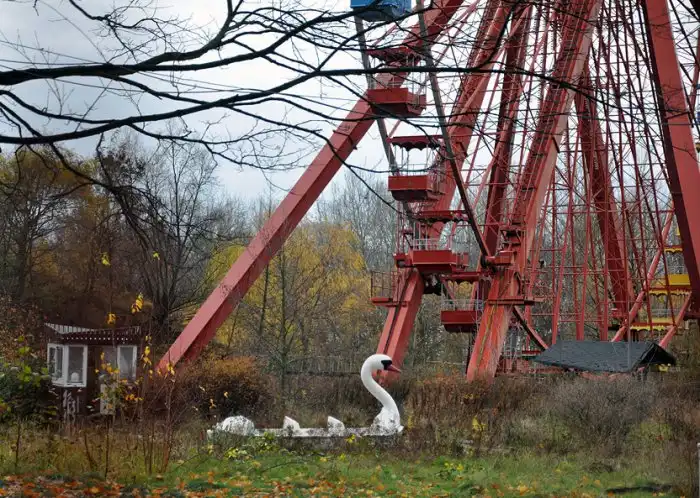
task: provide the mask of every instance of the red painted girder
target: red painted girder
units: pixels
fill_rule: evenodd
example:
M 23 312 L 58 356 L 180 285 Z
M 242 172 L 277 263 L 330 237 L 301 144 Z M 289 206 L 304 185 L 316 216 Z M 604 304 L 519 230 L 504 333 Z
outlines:
M 514 267 L 501 272 L 494 277 L 488 298 L 495 301 L 501 296 L 515 295 L 519 293 L 518 274 L 524 271 L 535 233 L 538 214 L 541 209 L 555 166 L 559 142 L 571 108 L 573 92 L 552 83 L 549 88 L 540 113 L 538 125 L 517 191 L 512 225 L 520 225 L 525 231 L 525 239 L 522 244 L 514 244 L 515 260 Z M 601 0 L 573 0 L 567 4 L 564 33 L 552 76 L 554 80 L 575 84 L 579 81 L 589 52 L 593 28 L 600 8 Z M 513 308 L 511 304 L 497 305 L 487 302 L 475 343 L 474 353 L 470 359 L 467 371 L 467 380 L 492 379 L 495 375 L 506 334 L 510 324 Z
M 476 35 L 477 42 L 469 56 L 468 67 L 478 67 L 482 70 L 478 73 L 472 73 L 463 77 L 450 121 L 449 134 L 455 149 L 456 160 L 460 166 L 464 159 L 485 94 L 486 85 L 492 76 L 489 72 L 493 67 L 497 59 L 496 52 L 506 23 L 508 10 L 497 0 L 490 0 L 484 10 L 481 22 Z M 456 187 L 455 180 L 448 175 L 448 183 L 445 196 L 439 201 L 437 209 L 448 209 L 453 198 Z M 447 172 L 447 160 L 444 168 Z
M 460 170 L 465 159 L 465 153 L 472 135 L 478 113 L 485 95 L 484 89 L 491 74 L 479 72 L 463 74 L 454 108 L 463 112 L 453 112 L 450 118 L 448 130 L 454 145 L 461 145 L 455 148 L 455 160 Z M 391 354 L 399 366 L 405 354 L 415 317 L 423 295 L 423 287 L 422 278 L 415 271 L 405 281 L 401 291 L 407 300 L 396 308 L 389 311 L 377 350 L 378 353 Z M 497 48 L 497 43 L 505 25 L 506 17 L 504 8 L 500 4 L 500 0 L 490 0 L 484 10 L 478 31 L 479 38 L 485 42 L 474 45 L 468 60 L 469 67 L 478 66 L 484 68 L 491 68 L 495 61 L 494 54 Z M 445 188 L 436 202 L 422 206 L 422 210 L 439 211 L 450 210 L 456 187 L 456 181 L 449 173 L 445 182 Z M 444 223 L 439 222 L 431 225 L 430 236 L 436 238 L 440 236 Z M 450 162 L 444 159 L 442 163 L 435 163 L 445 171 L 450 171 Z M 421 280 L 420 286 L 415 282 L 416 278 Z
M 405 282 L 399 293 L 398 298 L 399 305 L 389 309 L 386 321 L 382 331 L 376 353 L 381 353 L 389 355 L 396 365 L 401 366 L 408 347 L 408 342 L 423 295 L 424 285 L 423 277 L 415 270 L 404 270 Z
M 497 300 L 501 296 L 515 295 L 518 291 L 518 285 L 514 270 L 510 269 L 502 272 L 494 278 L 489 289 L 488 300 L 484 308 L 479 329 L 476 336 L 472 353 L 467 368 L 466 377 L 468 381 L 474 381 L 480 379 L 490 379 L 494 377 L 497 369 L 507 331 L 511 322 L 511 316 L 514 305 L 495 305 L 488 302 Z
M 503 6 L 499 0 L 490 0 L 486 6 L 477 33 L 477 39 L 483 41 L 476 44 L 469 57 L 469 67 L 476 66 L 483 70 L 477 73 L 469 73 L 463 76 L 448 128 L 448 132 L 452 141 L 455 152 L 455 161 L 461 170 L 483 101 L 487 84 L 492 75 L 488 70 L 492 68 L 496 62 L 498 45 L 506 23 L 508 10 Z M 452 174 L 448 173 L 446 178 L 444 193 L 433 205 L 425 205 L 422 209 L 431 210 L 449 210 L 456 190 L 456 182 Z M 442 223 L 432 224 L 431 231 L 431 237 L 439 237 L 443 227 Z M 449 161 L 444 160 L 442 165 L 443 171 L 450 171 Z
M 664 151 L 671 193 L 683 245 L 683 253 L 693 293 L 694 301 L 693 306 L 697 305 L 700 297 L 700 196 L 696 193 L 700 182 L 700 170 L 692 132 L 692 117 L 687 107 L 684 91 L 667 2 L 666 0 L 642 0 L 645 17 L 654 84 L 658 97 Z
M 522 313 L 519 308 L 515 307 L 514 306 L 513 311 L 516 318 L 521 324 L 530 338 L 534 340 L 541 349 L 544 350 L 548 349 L 548 346 L 544 340 L 537 332 L 534 328 L 532 328 L 525 317 Z
M 497 128 L 498 138 L 498 144 L 490 165 L 489 189 L 487 195 L 486 213 L 484 222 L 485 242 L 490 254 L 495 254 L 497 250 L 502 226 L 505 222 L 505 195 L 509 174 L 515 125 L 515 116 L 519 106 L 521 94 L 524 88 L 521 73 L 513 71 L 507 72 L 503 75 L 502 91 Z M 520 69 L 524 68 L 527 45 L 524 35 L 529 31 L 530 19 L 530 7 L 523 12 L 523 22 L 506 43 L 506 47 L 505 68 Z M 490 287 L 490 280 L 483 280 L 472 290 L 482 296 L 488 295 Z M 536 333 L 525 321 L 528 332 Z
M 644 298 L 649 288 L 650 283 L 655 277 L 657 268 L 664 251 L 664 245 L 660 245 L 650 264 L 643 287 L 638 294 L 626 320 L 618 330 L 612 340 L 612 342 L 616 342 L 625 338 L 628 327 L 636 318 L 637 314 L 644 304 Z M 666 240 L 671 229 L 673 220 L 673 214 L 669 212 L 664 223 L 661 234 L 661 240 Z
M 347 119 L 330 138 L 330 145 L 326 145 L 297 182 L 245 250 L 238 258 L 218 286 L 208 297 L 159 363 L 159 368 L 166 368 L 168 363 L 175 364 L 182 358 L 191 359 L 197 356 L 215 334 L 217 330 L 242 299 L 269 262 L 273 258 L 350 154 L 356 144 L 368 130 L 374 122 L 366 118 L 371 111 L 367 101 L 359 101 L 349 114 Z
M 454 105 L 448 127 L 448 133 L 455 150 L 455 164 L 461 170 L 465 157 L 485 94 L 486 86 L 492 75 L 489 71 L 494 66 L 505 46 L 499 47 L 509 13 L 516 5 L 508 1 L 490 0 L 484 10 L 476 38 L 484 41 L 475 45 L 468 59 L 468 67 L 477 67 L 481 70 L 477 73 L 469 73 L 463 76 Z M 446 210 L 450 208 L 457 184 L 451 169 L 451 161 L 445 159 L 442 164 L 436 163 L 440 170 L 447 171 L 444 194 L 434 203 L 427 203 L 419 208 L 430 211 Z M 531 7 L 527 6 L 513 20 L 512 28 L 517 31 Z M 439 222 L 432 225 L 431 237 L 439 237 L 444 223 Z
M 466 156 L 466 151 L 472 136 L 478 113 L 483 101 L 487 84 L 492 75 L 487 71 L 494 66 L 500 53 L 498 44 L 501 39 L 512 4 L 498 0 L 490 0 L 486 6 L 477 33 L 477 39 L 484 41 L 475 45 L 469 56 L 468 67 L 476 66 L 482 70 L 478 73 L 471 73 L 463 77 L 453 109 L 447 132 L 450 138 L 454 157 L 445 159 L 440 166 L 446 173 L 444 194 L 433 204 L 426 204 L 421 208 L 432 210 L 444 210 L 450 208 L 455 191 L 459 189 L 461 200 L 466 201 L 466 189 L 460 175 Z M 430 237 L 439 238 L 444 223 L 436 223 L 431 226 Z M 484 249 L 483 234 L 479 227 L 472 227 L 480 247 Z M 472 207 L 462 205 L 469 217 L 473 217 Z
M 675 318 L 674 323 L 668 328 L 666 333 L 663 338 L 659 341 L 659 345 L 663 348 L 667 348 L 669 343 L 676 333 L 680 324 L 683 320 L 685 314 L 689 307 L 691 299 L 689 294 L 684 301 L 682 305 L 680 310 Z
M 500 228 L 503 222 L 504 204 L 504 198 L 508 180 L 513 143 L 514 119 L 523 89 L 521 74 L 513 71 L 507 72 L 503 76 L 502 91 L 497 128 L 498 138 L 496 150 L 490 166 L 490 177 L 487 199 L 485 226 L 485 241 L 490 254 L 494 254 L 498 246 Z M 525 17 L 518 29 L 507 42 L 505 65 L 506 69 L 523 69 L 524 65 L 527 45 L 523 35 L 529 31 L 529 8 L 524 12 Z M 487 287 L 482 290 L 487 293 Z
M 276 254 L 373 123 L 369 104 L 364 96 L 357 103 L 320 152 L 246 249 L 235 262 L 222 281 L 210 295 L 167 352 L 159 362 L 158 369 L 165 369 L 169 363 L 174 365 L 182 358 L 193 359 L 214 336 L 218 328 L 238 304 L 269 262 Z M 425 16 L 429 41 L 438 35 L 446 26 L 461 4 L 463 0 L 444 0 L 436 2 L 435 8 L 426 11 Z M 398 86 L 405 80 L 405 74 L 383 74 L 378 77 L 380 84 Z M 418 46 L 422 41 L 413 34 L 409 34 L 405 45 Z M 411 33 L 418 33 L 420 28 L 415 25 Z
M 575 98 L 581 144 L 585 168 L 585 172 L 590 178 L 600 232 L 603 240 L 605 254 L 616 308 L 626 312 L 632 299 L 633 289 L 626 262 L 626 257 L 622 242 L 621 222 L 613 191 L 606 144 L 604 140 L 594 101 L 579 92 Z M 587 66 L 581 79 L 581 88 L 592 93 L 592 84 Z

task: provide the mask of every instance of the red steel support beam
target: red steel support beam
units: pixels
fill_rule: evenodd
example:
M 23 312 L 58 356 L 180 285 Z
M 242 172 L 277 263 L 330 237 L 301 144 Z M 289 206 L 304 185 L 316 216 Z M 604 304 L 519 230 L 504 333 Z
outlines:
M 579 130 L 586 174 L 589 178 L 596 207 L 596 212 L 613 293 L 615 306 L 621 312 L 627 312 L 632 299 L 633 291 L 624 249 L 621 222 L 611 183 L 611 173 L 608 166 L 607 145 L 604 140 L 594 101 L 583 94 L 577 94 L 575 98 L 576 109 L 579 120 Z M 581 84 L 582 89 L 592 95 L 593 89 L 588 68 L 584 68 Z
M 470 54 L 468 62 L 470 67 L 480 67 L 482 71 L 463 75 L 459 91 L 459 95 L 453 107 L 453 114 L 450 118 L 448 132 L 453 142 L 455 154 L 454 160 L 461 171 L 476 122 L 485 94 L 484 89 L 491 76 L 488 71 L 495 63 L 493 56 L 496 52 L 498 41 L 504 28 L 507 17 L 507 11 L 501 4 L 501 0 L 490 0 L 485 8 L 478 32 L 478 39 L 485 41 L 476 45 Z M 391 354 L 393 360 L 400 366 L 405 355 L 415 316 L 423 295 L 423 286 L 417 284 L 415 280 L 423 280 L 419 273 L 415 272 L 405 279 L 403 290 L 404 299 L 398 307 L 390 309 L 377 349 L 378 353 Z M 456 189 L 456 182 L 452 175 L 449 160 L 445 160 L 441 167 L 448 173 L 444 192 L 434 205 L 425 209 L 449 210 Z M 436 223 L 431 226 L 431 237 L 439 237 L 443 227 L 443 223 Z
M 684 300 L 679 311 L 675 317 L 673 323 L 667 330 L 664 336 L 659 342 L 659 346 L 663 348 L 667 348 L 671 340 L 675 335 L 679 327 L 690 304 L 691 298 L 689 294 Z
M 476 121 L 476 115 L 469 114 L 469 110 L 478 109 L 475 104 L 483 102 L 484 93 L 482 84 L 491 77 L 485 72 L 478 74 L 470 74 L 463 76 L 458 96 L 454 105 L 453 115 L 450 120 L 450 135 L 456 150 L 457 160 L 464 161 L 467 148 L 471 139 Z M 476 44 L 470 54 L 468 61 L 469 67 L 482 66 L 487 69 L 493 66 L 494 61 L 489 59 L 497 49 L 496 44 L 504 26 L 505 20 L 500 0 L 489 0 L 484 10 L 478 31 L 475 39 L 484 40 L 484 44 Z M 450 179 L 444 196 L 436 203 L 441 206 L 450 206 L 456 187 L 454 180 Z
M 645 18 L 654 83 L 658 98 L 664 152 L 669 180 L 669 184 L 682 241 L 684 257 L 694 298 L 691 307 L 697 306 L 700 295 L 700 196 L 696 193 L 700 182 L 700 170 L 692 132 L 692 116 L 687 107 L 668 7 L 666 0 L 642 0 L 642 4 Z
M 490 174 L 485 223 L 485 240 L 490 254 L 496 253 L 500 231 L 500 226 L 503 222 L 503 215 L 505 210 L 504 199 L 508 181 L 513 145 L 513 136 L 516 112 L 518 108 L 522 91 L 522 78 L 521 73 L 507 70 L 515 70 L 524 68 L 526 51 L 525 34 L 529 32 L 529 8 L 525 15 L 527 16 L 507 43 L 506 47 L 505 67 L 497 128 L 498 140 L 495 153 L 490 168 Z
M 208 297 L 160 361 L 158 368 L 163 370 L 168 363 L 175 365 L 180 359 L 194 359 L 214 336 L 217 330 L 239 303 L 270 261 L 276 254 L 351 153 L 355 145 L 374 123 L 366 117 L 371 113 L 368 101 L 361 100 L 355 106 L 346 119 L 332 135 L 329 144 L 324 147 L 244 251 L 238 258 L 217 287 Z
M 400 291 L 398 305 L 390 308 L 379 342 L 377 352 L 389 355 L 397 365 L 402 365 L 408 346 L 408 342 L 422 298 L 424 287 L 424 280 L 417 270 L 407 270 L 408 274 L 404 285 Z
M 486 246 L 490 255 L 495 254 L 498 248 L 501 226 L 504 222 L 506 194 L 507 185 L 509 180 L 510 166 L 512 154 L 516 114 L 519 107 L 520 99 L 523 90 L 522 75 L 516 70 L 524 68 L 527 45 L 525 35 L 529 32 L 530 18 L 530 8 L 523 12 L 523 20 L 506 43 L 505 67 L 506 71 L 503 77 L 502 89 L 497 128 L 498 140 L 493 158 L 489 167 L 490 172 L 484 225 Z M 490 280 L 481 280 L 473 290 L 480 296 L 487 296 L 490 288 Z M 528 324 L 525 329 L 530 333 L 537 334 Z
M 162 370 L 184 358 L 189 359 L 195 358 L 214 336 L 217 330 L 235 308 L 311 207 L 374 122 L 368 100 L 361 98 L 333 134 L 330 139 L 259 232 L 229 270 L 224 278 L 199 309 L 193 318 L 160 361 L 158 367 Z M 424 14 L 429 41 L 434 39 L 445 27 L 464 0 L 444 0 L 436 2 L 436 6 Z M 402 85 L 406 74 L 384 74 L 379 77 L 380 84 Z M 420 27 L 416 25 L 407 36 L 405 44 L 413 46 L 424 43 L 415 35 L 420 32 Z
M 620 341 L 626 337 L 626 333 L 630 326 L 633 322 L 644 303 L 644 299 L 649 291 L 649 284 L 654 280 L 659 263 L 663 255 L 665 244 L 660 244 L 651 262 L 646 275 L 643 288 L 639 291 L 630 311 L 622 325 L 618 330 L 612 340 L 614 342 Z M 664 222 L 660 238 L 662 241 L 666 241 L 672 227 L 673 217 L 673 213 L 668 213 Z
M 519 294 L 518 274 L 523 274 L 535 234 L 537 221 L 555 166 L 559 143 L 570 112 L 573 96 L 569 86 L 579 82 L 590 48 L 593 28 L 598 17 L 601 0 L 572 0 L 567 5 L 563 35 L 552 78 L 563 84 L 551 84 L 541 110 L 539 122 L 518 188 L 512 223 L 525 229 L 524 241 L 513 240 L 512 250 L 516 253 L 514 266 L 501 272 L 494 277 L 475 342 L 474 351 L 470 359 L 467 371 L 467 380 L 492 379 L 495 374 L 513 311 L 513 305 L 495 302 L 500 298 L 514 296 Z

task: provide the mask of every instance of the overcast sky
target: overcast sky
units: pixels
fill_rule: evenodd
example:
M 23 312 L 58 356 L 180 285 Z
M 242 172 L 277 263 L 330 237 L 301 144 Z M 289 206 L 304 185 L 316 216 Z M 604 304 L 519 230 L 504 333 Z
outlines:
M 93 32 L 94 24 L 87 22 L 64 0 L 0 0 L 0 70 L 55 64 L 72 64 L 84 62 L 102 62 L 110 57 L 110 46 Z M 93 80 L 92 88 L 74 80 L 49 86 L 44 82 L 25 84 L 17 91 L 21 97 L 37 106 L 56 109 L 58 101 L 75 113 L 89 110 L 91 117 L 115 117 L 133 114 L 135 108 L 145 113 L 163 110 L 164 103 L 138 94 L 128 95 L 109 93 L 118 90 L 113 83 L 108 92 Z M 274 196 L 279 197 L 293 184 L 321 146 L 287 143 L 288 152 L 296 147 L 308 154 L 299 162 L 301 167 L 290 172 L 275 173 L 249 169 L 241 170 L 227 162 L 219 169 L 222 183 L 231 193 L 249 198 L 265 193 L 272 187 Z M 265 89 L 283 82 L 291 76 L 290 72 L 264 60 L 197 73 L 196 78 L 217 91 L 233 93 L 250 89 Z M 225 0 L 158 0 L 162 18 L 175 15 L 182 19 L 188 19 L 191 25 L 215 32 L 224 16 Z M 332 85 L 327 81 L 314 80 L 294 88 L 296 94 L 315 99 L 317 108 L 338 119 L 358 100 L 348 89 Z M 350 163 L 367 168 L 388 169 L 375 126 L 350 157 Z M 258 114 L 277 119 L 284 117 L 289 123 L 308 123 L 309 119 L 315 120 L 309 126 L 319 129 L 325 137 L 329 137 L 336 124 L 323 122 L 299 109 L 289 110 L 282 105 L 269 104 L 255 109 Z M 253 123 L 239 115 L 224 115 L 220 112 L 200 113 L 188 119 L 188 126 L 200 129 L 205 121 L 221 120 L 212 133 L 245 133 Z M 276 5 L 298 1 L 306 8 L 316 7 L 338 12 L 348 10 L 350 0 L 253 0 L 244 4 L 249 11 L 274 1 Z M 111 5 L 124 5 L 131 1 L 144 2 L 148 0 L 81 0 L 80 4 L 95 14 L 109 12 Z M 467 41 L 460 50 L 451 45 L 446 58 L 457 52 L 455 61 L 446 61 L 441 64 L 462 68 L 469 45 L 469 36 L 462 32 L 461 37 Z M 478 145 L 475 139 L 470 144 L 470 152 L 478 146 L 476 164 L 486 164 L 490 159 L 492 148 L 487 137 Z M 440 75 L 444 103 L 453 101 L 457 80 L 454 76 Z M 345 53 L 333 59 L 332 67 L 360 67 L 360 61 Z M 87 155 L 93 150 L 94 141 L 84 140 L 65 144 Z M 422 118 L 422 124 L 433 126 L 432 133 L 437 133 L 435 118 L 431 120 L 430 95 L 428 91 L 429 106 Z M 58 129 L 62 124 L 33 121 L 33 125 L 45 131 Z M 313 47 L 301 47 L 300 57 L 319 57 Z M 403 123 L 396 134 L 415 134 L 419 131 Z M 365 86 L 362 76 L 351 80 L 359 93 Z M 168 86 L 166 80 L 143 79 L 144 84 Z M 494 91 L 487 100 L 498 103 L 498 91 Z M 259 36 L 255 43 L 264 44 L 269 40 Z M 353 31 L 352 19 L 347 19 L 348 32 Z M 498 78 L 492 78 L 489 84 L 496 88 Z M 477 25 L 479 15 L 475 15 L 471 29 Z M 208 58 L 219 57 L 218 52 Z M 444 92 L 453 92 L 451 97 Z
M 17 1 L 0 0 L 0 69 L 5 69 L 53 64 L 68 64 L 105 61 L 110 57 L 109 46 L 93 32 L 95 26 L 76 13 L 74 8 L 60 0 L 41 0 L 37 2 L 21 0 Z M 88 86 L 59 83 L 51 87 L 42 82 L 22 85 L 19 95 L 35 105 L 56 109 L 59 101 L 73 112 L 90 111 L 92 117 L 112 117 L 127 115 L 137 108 L 142 112 L 160 111 L 161 102 L 147 100 L 138 95 L 131 95 L 130 101 L 122 95 L 110 94 L 98 85 Z M 252 169 L 241 170 L 228 163 L 222 163 L 220 173 L 222 184 L 232 193 L 247 198 L 266 193 L 271 187 L 278 198 L 295 183 L 304 168 L 286 172 L 264 172 Z M 263 61 L 210 71 L 196 76 L 212 86 L 217 85 L 231 92 L 232 87 L 262 89 L 278 83 L 290 75 L 283 70 Z M 163 0 L 158 3 L 164 17 L 169 13 L 190 21 L 194 25 L 215 31 L 225 9 L 224 0 Z M 346 114 L 343 110 L 351 108 L 356 99 L 348 90 L 330 85 L 326 82 L 313 81 L 295 89 L 295 93 L 317 98 L 322 96 L 321 102 L 339 109 L 331 112 L 336 117 Z M 386 169 L 377 133 L 374 127 L 360 149 L 352 155 L 352 163 L 365 167 Z M 290 111 L 279 106 L 267 106 L 256 111 L 267 116 L 278 117 L 283 115 L 292 122 L 304 122 L 310 118 L 298 110 Z M 252 125 L 239 116 L 228 116 L 223 118 L 217 131 L 228 130 L 243 132 Z M 112 5 L 125 5 L 123 0 L 90 0 L 80 4 L 95 13 L 105 12 Z M 348 8 L 349 0 L 316 0 L 315 4 L 338 12 Z M 95 140 L 87 139 L 64 144 L 88 155 L 93 149 Z M 206 120 L 222 119 L 222 113 L 188 117 L 188 125 L 197 128 Z M 357 67 L 361 63 L 348 56 L 340 56 L 332 64 L 336 67 Z M 33 120 L 33 124 L 46 132 L 66 125 Z M 314 123 L 328 137 L 333 127 L 330 123 Z M 245 3 L 249 10 L 264 3 L 258 1 Z M 301 162 L 304 167 L 312 157 L 312 153 Z M 310 152 L 320 150 L 307 145 L 305 151 Z M 304 7 L 311 7 L 311 2 L 304 0 Z M 353 28 L 352 21 L 348 20 L 348 29 Z

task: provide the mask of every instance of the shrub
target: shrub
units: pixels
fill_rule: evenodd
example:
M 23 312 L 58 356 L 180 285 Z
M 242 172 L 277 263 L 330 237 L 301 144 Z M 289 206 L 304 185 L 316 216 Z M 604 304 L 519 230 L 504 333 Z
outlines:
M 20 345 L 19 352 L 16 356 L 17 360 L 12 362 L 0 362 L 0 423 L 11 421 L 28 420 L 45 423 L 57 413 L 55 404 L 57 397 L 46 371 L 45 364 L 40 360 L 32 356 L 28 346 Z
M 341 419 L 346 425 L 365 425 L 371 423 L 372 419 L 379 413 L 381 406 L 377 400 L 367 391 L 358 376 L 333 377 L 309 376 L 296 376 L 288 382 L 289 391 L 283 413 L 278 409 L 274 415 L 275 419 L 270 422 L 280 424 L 282 415 L 290 415 L 301 423 L 313 426 L 325 425 L 328 415 Z M 401 379 L 387 388 L 401 410 L 410 387 L 410 382 Z
M 15 362 L 20 360 L 18 342 L 40 351 L 43 346 L 40 333 L 43 325 L 40 314 L 37 308 L 25 303 L 18 303 L 6 295 L 0 293 L 0 361 Z
M 579 444 L 607 449 L 613 453 L 619 453 L 623 448 L 630 431 L 650 415 L 658 389 L 655 383 L 644 382 L 628 377 L 623 378 L 590 380 L 581 378 L 568 382 L 559 383 L 548 396 L 542 399 L 540 407 L 541 412 L 549 417 L 552 423 L 564 424 L 570 433 L 576 437 Z
M 239 414 L 250 416 L 255 410 L 263 407 L 269 400 L 268 394 L 270 390 L 268 377 L 264 375 L 255 360 L 250 358 L 233 358 L 235 359 L 210 360 L 204 365 L 197 363 L 188 366 L 178 373 L 173 396 L 173 410 L 182 411 L 194 406 L 201 415 L 223 417 Z

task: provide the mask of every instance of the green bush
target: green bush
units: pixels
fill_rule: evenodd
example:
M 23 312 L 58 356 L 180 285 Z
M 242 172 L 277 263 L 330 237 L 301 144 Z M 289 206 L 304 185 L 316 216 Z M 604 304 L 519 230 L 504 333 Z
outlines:
M 656 451 L 663 447 L 673 436 L 670 425 L 655 419 L 650 418 L 633 427 L 628 434 L 628 441 L 632 449 L 639 451 Z
M 46 422 L 56 414 L 56 394 L 48 378 L 41 373 L 41 368 L 36 360 L 31 362 L 5 363 L 0 362 L 0 423 L 18 419 L 29 419 L 39 422 Z
M 537 414 L 528 415 L 523 413 L 520 417 L 513 417 L 512 423 L 507 426 L 507 432 L 504 439 L 512 446 L 523 448 L 534 448 L 560 454 L 567 454 L 577 447 L 572 438 L 571 431 L 567 424 L 555 418 Z

